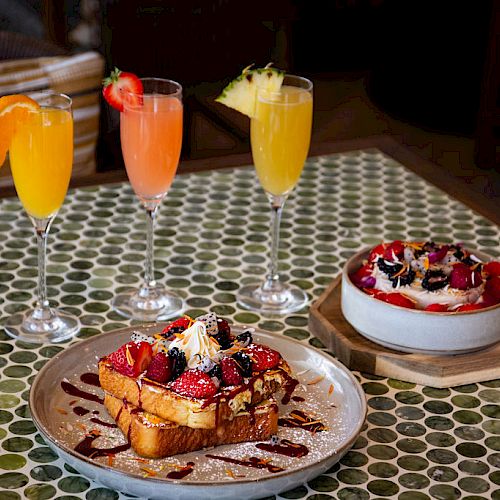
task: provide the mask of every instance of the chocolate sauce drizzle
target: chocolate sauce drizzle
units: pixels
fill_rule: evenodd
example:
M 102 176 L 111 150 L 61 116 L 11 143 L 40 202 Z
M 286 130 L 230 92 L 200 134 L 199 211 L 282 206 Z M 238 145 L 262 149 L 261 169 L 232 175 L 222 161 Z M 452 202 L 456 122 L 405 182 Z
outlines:
M 300 410 L 294 410 L 286 417 L 278 419 L 278 425 L 285 427 L 301 428 L 310 432 L 314 433 L 323 431 L 327 430 L 327 426 L 315 418 L 308 415 Z
M 78 388 L 72 384 L 68 382 L 63 380 L 61 383 L 61 387 L 67 394 L 91 401 L 96 402 L 103 405 L 104 400 L 97 395 L 82 390 Z
M 309 449 L 305 445 L 291 442 L 290 440 L 282 439 L 279 444 L 263 443 L 259 443 L 254 445 L 259 449 L 270 452 L 287 456 L 288 457 L 299 458 L 304 456 L 309 453 Z
M 179 480 L 182 479 L 194 471 L 194 462 L 188 462 L 186 466 L 178 470 L 172 471 L 168 473 L 166 477 L 169 479 Z
M 92 459 L 104 456 L 114 455 L 114 454 L 128 450 L 130 447 L 130 443 L 128 442 L 122 445 L 117 446 L 109 448 L 97 448 L 93 446 L 94 439 L 95 441 L 101 434 L 95 431 L 91 431 L 90 433 L 86 435 L 84 439 L 75 447 L 75 451 L 87 457 Z
M 89 373 L 84 373 L 80 376 L 80 380 L 85 383 L 96 387 L 101 387 L 98 374 L 87 372 Z
M 75 406 L 77 407 L 73 407 L 73 411 L 76 415 L 81 416 L 83 416 L 89 413 L 91 411 L 81 406 Z
M 90 421 L 99 425 L 110 428 L 116 428 L 118 427 L 117 424 L 113 423 L 109 423 L 99 419 L 100 418 L 93 417 L 89 419 L 91 420 Z
M 298 380 L 295 379 L 286 374 L 286 381 L 283 388 L 285 392 L 285 394 L 280 402 L 285 405 L 289 403 L 292 395 L 296 387 L 299 383 Z
M 256 457 L 249 457 L 248 460 L 243 460 L 235 459 L 228 457 L 207 454 L 206 457 L 234 464 L 253 468 L 262 469 L 266 469 L 272 473 L 277 473 L 286 470 L 278 466 L 273 465 L 269 461 L 265 461 L 260 458 Z

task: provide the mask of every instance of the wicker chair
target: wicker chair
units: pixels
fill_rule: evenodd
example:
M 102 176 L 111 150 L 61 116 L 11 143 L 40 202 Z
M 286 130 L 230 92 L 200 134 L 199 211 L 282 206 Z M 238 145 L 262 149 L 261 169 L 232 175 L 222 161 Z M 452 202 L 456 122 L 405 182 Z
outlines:
M 26 59 L 27 58 L 44 57 L 68 55 L 68 52 L 64 49 L 55 45 L 48 41 L 30 37 L 17 33 L 4 31 L 0 31 L 0 60 Z

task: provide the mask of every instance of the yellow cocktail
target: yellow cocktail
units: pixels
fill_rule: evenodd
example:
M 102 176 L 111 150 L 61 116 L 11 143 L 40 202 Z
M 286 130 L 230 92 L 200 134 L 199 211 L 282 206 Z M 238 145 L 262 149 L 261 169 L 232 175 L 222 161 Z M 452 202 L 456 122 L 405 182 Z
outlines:
M 33 217 L 43 219 L 52 216 L 59 210 L 67 191 L 71 175 L 73 155 L 73 122 L 71 114 L 67 109 L 41 108 L 39 112 L 30 113 L 26 122 L 14 137 L 10 147 L 10 161 L 13 178 L 19 198 L 28 214 Z
M 294 188 L 301 174 L 309 149 L 312 120 L 312 97 L 310 93 L 302 88 L 287 85 L 283 85 L 279 93 L 261 91 L 258 95 L 256 105 L 255 116 L 251 121 L 251 142 L 253 158 L 258 177 L 263 188 L 266 192 L 276 196 L 286 195 Z

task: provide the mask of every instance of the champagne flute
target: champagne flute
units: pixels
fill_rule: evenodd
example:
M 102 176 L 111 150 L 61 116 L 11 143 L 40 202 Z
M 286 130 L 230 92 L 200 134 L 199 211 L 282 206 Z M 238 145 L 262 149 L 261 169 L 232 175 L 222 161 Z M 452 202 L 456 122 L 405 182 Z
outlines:
M 47 298 L 46 279 L 46 253 L 47 239 L 51 225 L 64 200 L 70 180 L 73 160 L 73 122 L 71 109 L 72 101 L 67 95 L 48 92 L 41 92 L 31 96 L 40 106 L 38 111 L 30 111 L 26 122 L 17 132 L 13 138 L 10 148 L 10 160 L 13 179 L 18 196 L 35 229 L 38 247 L 38 275 L 37 300 L 35 308 L 22 314 L 15 314 L 3 321 L 4 328 L 11 337 L 25 341 L 38 343 L 62 341 L 71 337 L 79 331 L 80 325 L 78 318 L 64 311 L 51 307 Z
M 270 202 L 272 210 L 272 238 L 269 269 L 264 282 L 259 284 L 251 284 L 241 288 L 237 296 L 238 303 L 245 308 L 266 314 L 286 314 L 300 309 L 306 305 L 308 300 L 306 293 L 298 287 L 284 283 L 280 279 L 278 269 L 278 256 L 280 223 L 284 203 L 294 188 L 300 177 L 309 148 L 312 124 L 312 82 L 302 77 L 291 75 L 285 75 L 281 89 L 277 93 L 263 88 L 258 88 L 255 113 L 251 121 L 251 141 L 252 155 L 259 180 Z
M 155 280 L 154 271 L 154 223 L 160 204 L 170 187 L 177 169 L 181 150 L 183 113 L 181 85 L 175 81 L 156 78 L 141 78 L 143 86 L 143 95 L 123 90 L 123 110 L 120 117 L 121 147 L 129 180 L 146 213 L 147 221 L 146 254 L 144 281 L 142 286 L 138 289 L 119 294 L 114 298 L 113 307 L 117 312 L 126 317 L 144 321 L 158 321 L 180 315 L 184 308 L 184 301 Z

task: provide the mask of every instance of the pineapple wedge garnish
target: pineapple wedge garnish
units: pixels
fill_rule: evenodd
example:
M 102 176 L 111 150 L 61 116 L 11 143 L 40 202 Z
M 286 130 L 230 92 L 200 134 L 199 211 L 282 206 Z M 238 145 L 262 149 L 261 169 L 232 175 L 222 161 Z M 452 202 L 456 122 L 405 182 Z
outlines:
M 227 85 L 215 100 L 252 118 L 254 117 L 257 97 L 257 89 L 262 88 L 270 92 L 279 92 L 285 75 L 284 71 L 268 66 L 264 68 L 259 68 L 251 69 L 251 66 L 245 68 L 239 76 Z

